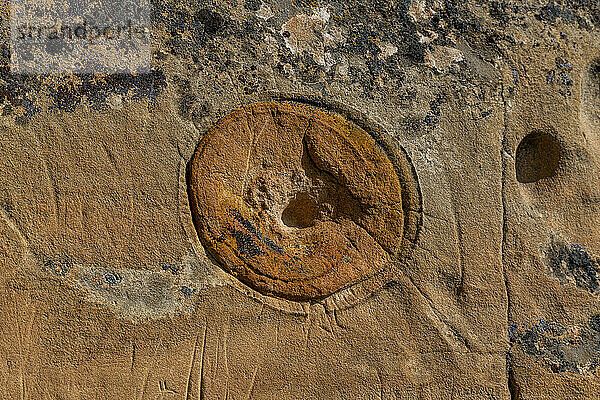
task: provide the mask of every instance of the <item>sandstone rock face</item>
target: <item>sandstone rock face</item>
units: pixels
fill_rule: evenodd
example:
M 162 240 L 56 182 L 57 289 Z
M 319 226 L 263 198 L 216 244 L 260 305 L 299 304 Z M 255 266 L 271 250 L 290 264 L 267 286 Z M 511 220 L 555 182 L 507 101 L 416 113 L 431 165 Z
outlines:
M 593 1 L 460 2 L 449 0 L 311 2 L 274 0 L 204 1 L 152 0 L 153 72 L 141 75 L 12 75 L 5 36 L 0 78 L 0 399 L 600 399 L 600 176 L 600 7 Z M 9 5 L 2 5 L 3 21 L 8 21 Z

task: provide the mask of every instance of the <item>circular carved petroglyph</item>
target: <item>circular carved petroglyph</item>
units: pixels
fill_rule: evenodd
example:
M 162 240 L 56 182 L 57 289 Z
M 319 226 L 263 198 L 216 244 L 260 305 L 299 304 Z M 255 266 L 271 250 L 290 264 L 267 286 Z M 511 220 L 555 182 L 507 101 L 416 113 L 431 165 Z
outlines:
M 265 102 L 248 105 L 229 114 L 217 123 L 202 139 L 191 161 L 189 179 L 190 202 L 196 228 L 201 241 L 209 252 L 225 270 L 261 293 L 291 300 L 303 300 L 323 298 L 341 289 L 374 276 L 393 260 L 403 259 L 415 238 L 419 217 L 419 201 L 417 183 L 408 160 L 403 154 L 389 157 L 381 144 L 356 124 L 334 113 L 309 105 L 293 102 Z

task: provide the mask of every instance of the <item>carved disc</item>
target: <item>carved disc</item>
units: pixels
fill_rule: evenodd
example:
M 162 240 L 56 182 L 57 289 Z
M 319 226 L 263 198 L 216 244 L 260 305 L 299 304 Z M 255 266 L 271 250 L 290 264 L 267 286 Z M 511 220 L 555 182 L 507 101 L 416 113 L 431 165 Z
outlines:
M 356 124 L 328 111 L 300 103 L 265 102 L 248 105 L 229 114 L 217 123 L 202 139 L 192 159 L 189 178 L 190 201 L 195 225 L 201 241 L 209 252 L 225 270 L 261 293 L 293 300 L 303 300 L 321 298 L 377 274 L 410 243 L 416 231 L 415 212 L 416 184 L 407 172 L 408 161 L 401 156 L 399 169 L 369 134 Z

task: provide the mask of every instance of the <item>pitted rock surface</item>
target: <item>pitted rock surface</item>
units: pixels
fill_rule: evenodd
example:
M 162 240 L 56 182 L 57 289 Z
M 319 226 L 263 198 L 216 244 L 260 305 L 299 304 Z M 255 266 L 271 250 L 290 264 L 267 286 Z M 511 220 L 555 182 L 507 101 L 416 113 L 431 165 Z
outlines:
M 281 102 L 266 102 L 252 104 L 230 113 L 213 127 L 203 138 L 191 163 L 190 190 L 192 209 L 201 241 L 226 270 L 260 292 L 295 300 L 320 298 L 376 274 L 393 258 L 397 257 L 410 242 L 405 233 L 414 231 L 415 216 L 414 197 L 415 184 L 397 170 L 383 150 L 369 134 L 356 124 L 334 113 L 301 103 Z M 408 193 L 406 205 L 403 201 L 403 189 Z

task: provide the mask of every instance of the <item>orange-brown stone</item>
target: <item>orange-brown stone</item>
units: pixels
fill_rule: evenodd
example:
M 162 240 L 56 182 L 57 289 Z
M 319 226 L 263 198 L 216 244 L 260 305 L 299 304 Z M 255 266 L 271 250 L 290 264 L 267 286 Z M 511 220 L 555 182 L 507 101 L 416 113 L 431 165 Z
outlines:
M 334 113 L 304 104 L 287 102 L 266 102 L 246 106 L 229 114 L 221 120 L 203 137 L 192 159 L 189 179 L 191 204 L 196 227 L 202 243 L 227 271 L 262 293 L 294 300 L 320 298 L 374 275 L 399 253 L 405 242 L 405 221 L 410 211 L 403 207 L 403 184 L 395 167 L 380 146 L 364 129 Z

